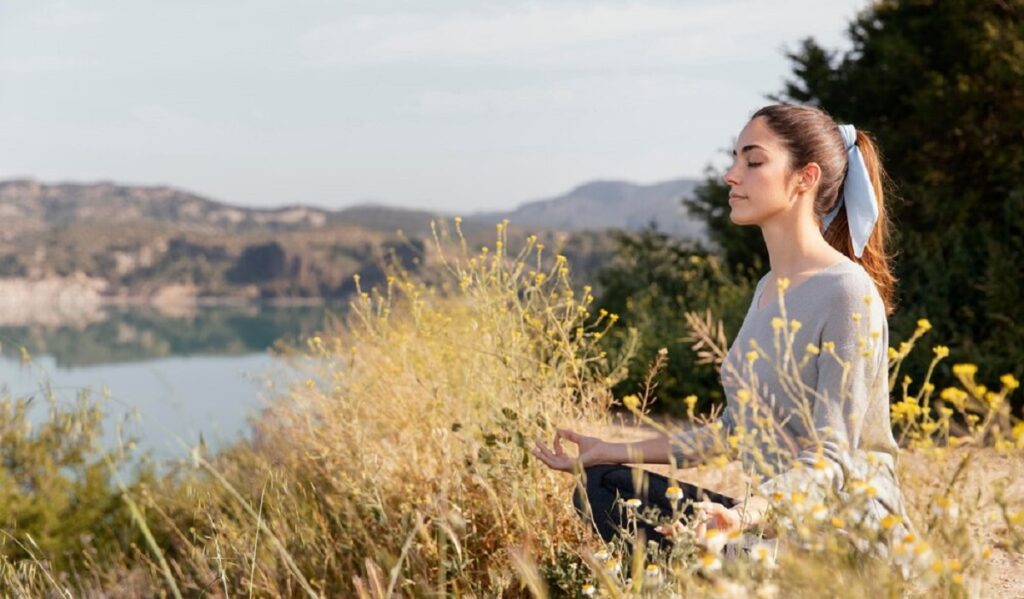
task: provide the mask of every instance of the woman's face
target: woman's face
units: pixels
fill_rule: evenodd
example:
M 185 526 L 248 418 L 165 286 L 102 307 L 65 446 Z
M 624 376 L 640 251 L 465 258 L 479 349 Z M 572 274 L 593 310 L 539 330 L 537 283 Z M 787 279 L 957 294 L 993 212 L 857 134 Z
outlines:
M 788 154 L 778 138 L 766 125 L 763 117 L 756 117 L 748 122 L 741 132 L 733 152 L 733 163 L 722 178 L 731 188 L 729 202 L 731 209 L 730 216 L 732 223 L 740 225 L 762 224 L 773 216 L 790 208 L 795 197 L 799 177 L 791 176 Z

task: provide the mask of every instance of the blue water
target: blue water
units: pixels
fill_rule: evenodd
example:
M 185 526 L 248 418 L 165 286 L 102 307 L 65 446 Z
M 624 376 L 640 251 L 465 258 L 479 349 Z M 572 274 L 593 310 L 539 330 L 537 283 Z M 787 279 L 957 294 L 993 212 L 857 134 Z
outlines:
M 295 344 L 322 328 L 324 308 L 206 308 L 187 318 L 169 318 L 144 309 L 108 311 L 106 318 L 85 327 L 0 327 L 0 380 L 12 396 L 32 397 L 34 422 L 46 416 L 46 383 L 59 403 L 70 405 L 84 389 L 105 409 L 103 445 L 113 448 L 121 438 L 134 437 L 137 442 L 137 456 L 147 452 L 156 460 L 184 458 L 201 437 L 212 452 L 248 434 L 248 419 L 301 373 L 274 356 L 271 347 L 280 342 Z M 32 357 L 29 364 L 21 364 L 19 347 L 24 345 Z

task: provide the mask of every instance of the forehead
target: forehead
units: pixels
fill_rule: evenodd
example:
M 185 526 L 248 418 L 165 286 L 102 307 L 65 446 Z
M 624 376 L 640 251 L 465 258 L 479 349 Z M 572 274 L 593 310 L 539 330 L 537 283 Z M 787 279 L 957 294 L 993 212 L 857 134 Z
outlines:
M 781 145 L 777 137 L 766 124 L 764 118 L 760 117 L 756 117 L 748 122 L 741 131 L 735 145 L 734 150 L 739 153 L 745 147 L 749 145 L 755 145 L 760 146 L 769 152 L 781 150 Z

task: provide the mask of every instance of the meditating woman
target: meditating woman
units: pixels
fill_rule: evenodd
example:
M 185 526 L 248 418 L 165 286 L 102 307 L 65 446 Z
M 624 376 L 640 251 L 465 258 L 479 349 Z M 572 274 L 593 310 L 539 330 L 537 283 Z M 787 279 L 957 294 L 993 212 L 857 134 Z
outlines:
M 778 103 L 758 110 L 741 131 L 724 181 L 730 186 L 730 217 L 733 224 L 760 226 L 770 258 L 770 271 L 759 280 L 749 308 L 721 366 L 720 377 L 727 401 L 718 422 L 636 442 L 614 443 L 559 428 L 550 447 L 538 441 L 533 454 L 552 468 L 571 472 L 582 467 L 584 479 L 572 496 L 577 509 L 607 542 L 626 525 L 624 500 L 635 498 L 671 514 L 671 504 L 665 493 L 674 484 L 666 477 L 645 471 L 640 489 L 634 487 L 633 468 L 625 464 L 674 462 L 685 469 L 707 459 L 725 436 L 753 438 L 739 454 L 747 472 L 760 474 L 762 482 L 742 500 L 680 483 L 681 492 L 707 515 L 706 526 L 743 530 L 763 522 L 773 497 L 818 490 L 842 495 L 869 488 L 864 518 L 877 523 L 890 513 L 910 532 L 896 471 L 898 448 L 890 426 L 888 372 L 888 316 L 891 312 L 894 283 L 886 252 L 887 222 L 878 152 L 870 136 L 851 125 L 838 125 L 823 109 Z M 664 544 L 666 528 L 639 523 L 647 539 Z M 777 343 L 781 329 L 802 361 L 781 354 Z M 576 457 L 564 452 L 563 439 L 578 446 Z M 692 506 L 683 515 L 692 518 Z

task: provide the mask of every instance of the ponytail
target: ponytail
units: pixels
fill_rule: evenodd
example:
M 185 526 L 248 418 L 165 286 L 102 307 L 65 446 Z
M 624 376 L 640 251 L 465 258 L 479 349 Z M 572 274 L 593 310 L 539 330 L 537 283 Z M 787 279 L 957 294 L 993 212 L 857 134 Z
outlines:
M 878 218 L 865 246 L 861 257 L 856 257 L 849 230 L 845 204 L 841 207 L 828 228 L 824 233 L 825 238 L 832 246 L 852 260 L 860 264 L 873 280 L 884 303 L 886 315 L 891 315 L 894 311 L 894 293 L 896 280 L 889 265 L 890 256 L 886 252 L 890 224 L 885 202 L 885 185 L 888 181 L 887 176 L 882 166 L 880 153 L 876 144 L 868 132 L 858 129 L 856 143 L 864 160 L 876 198 L 878 207 Z

